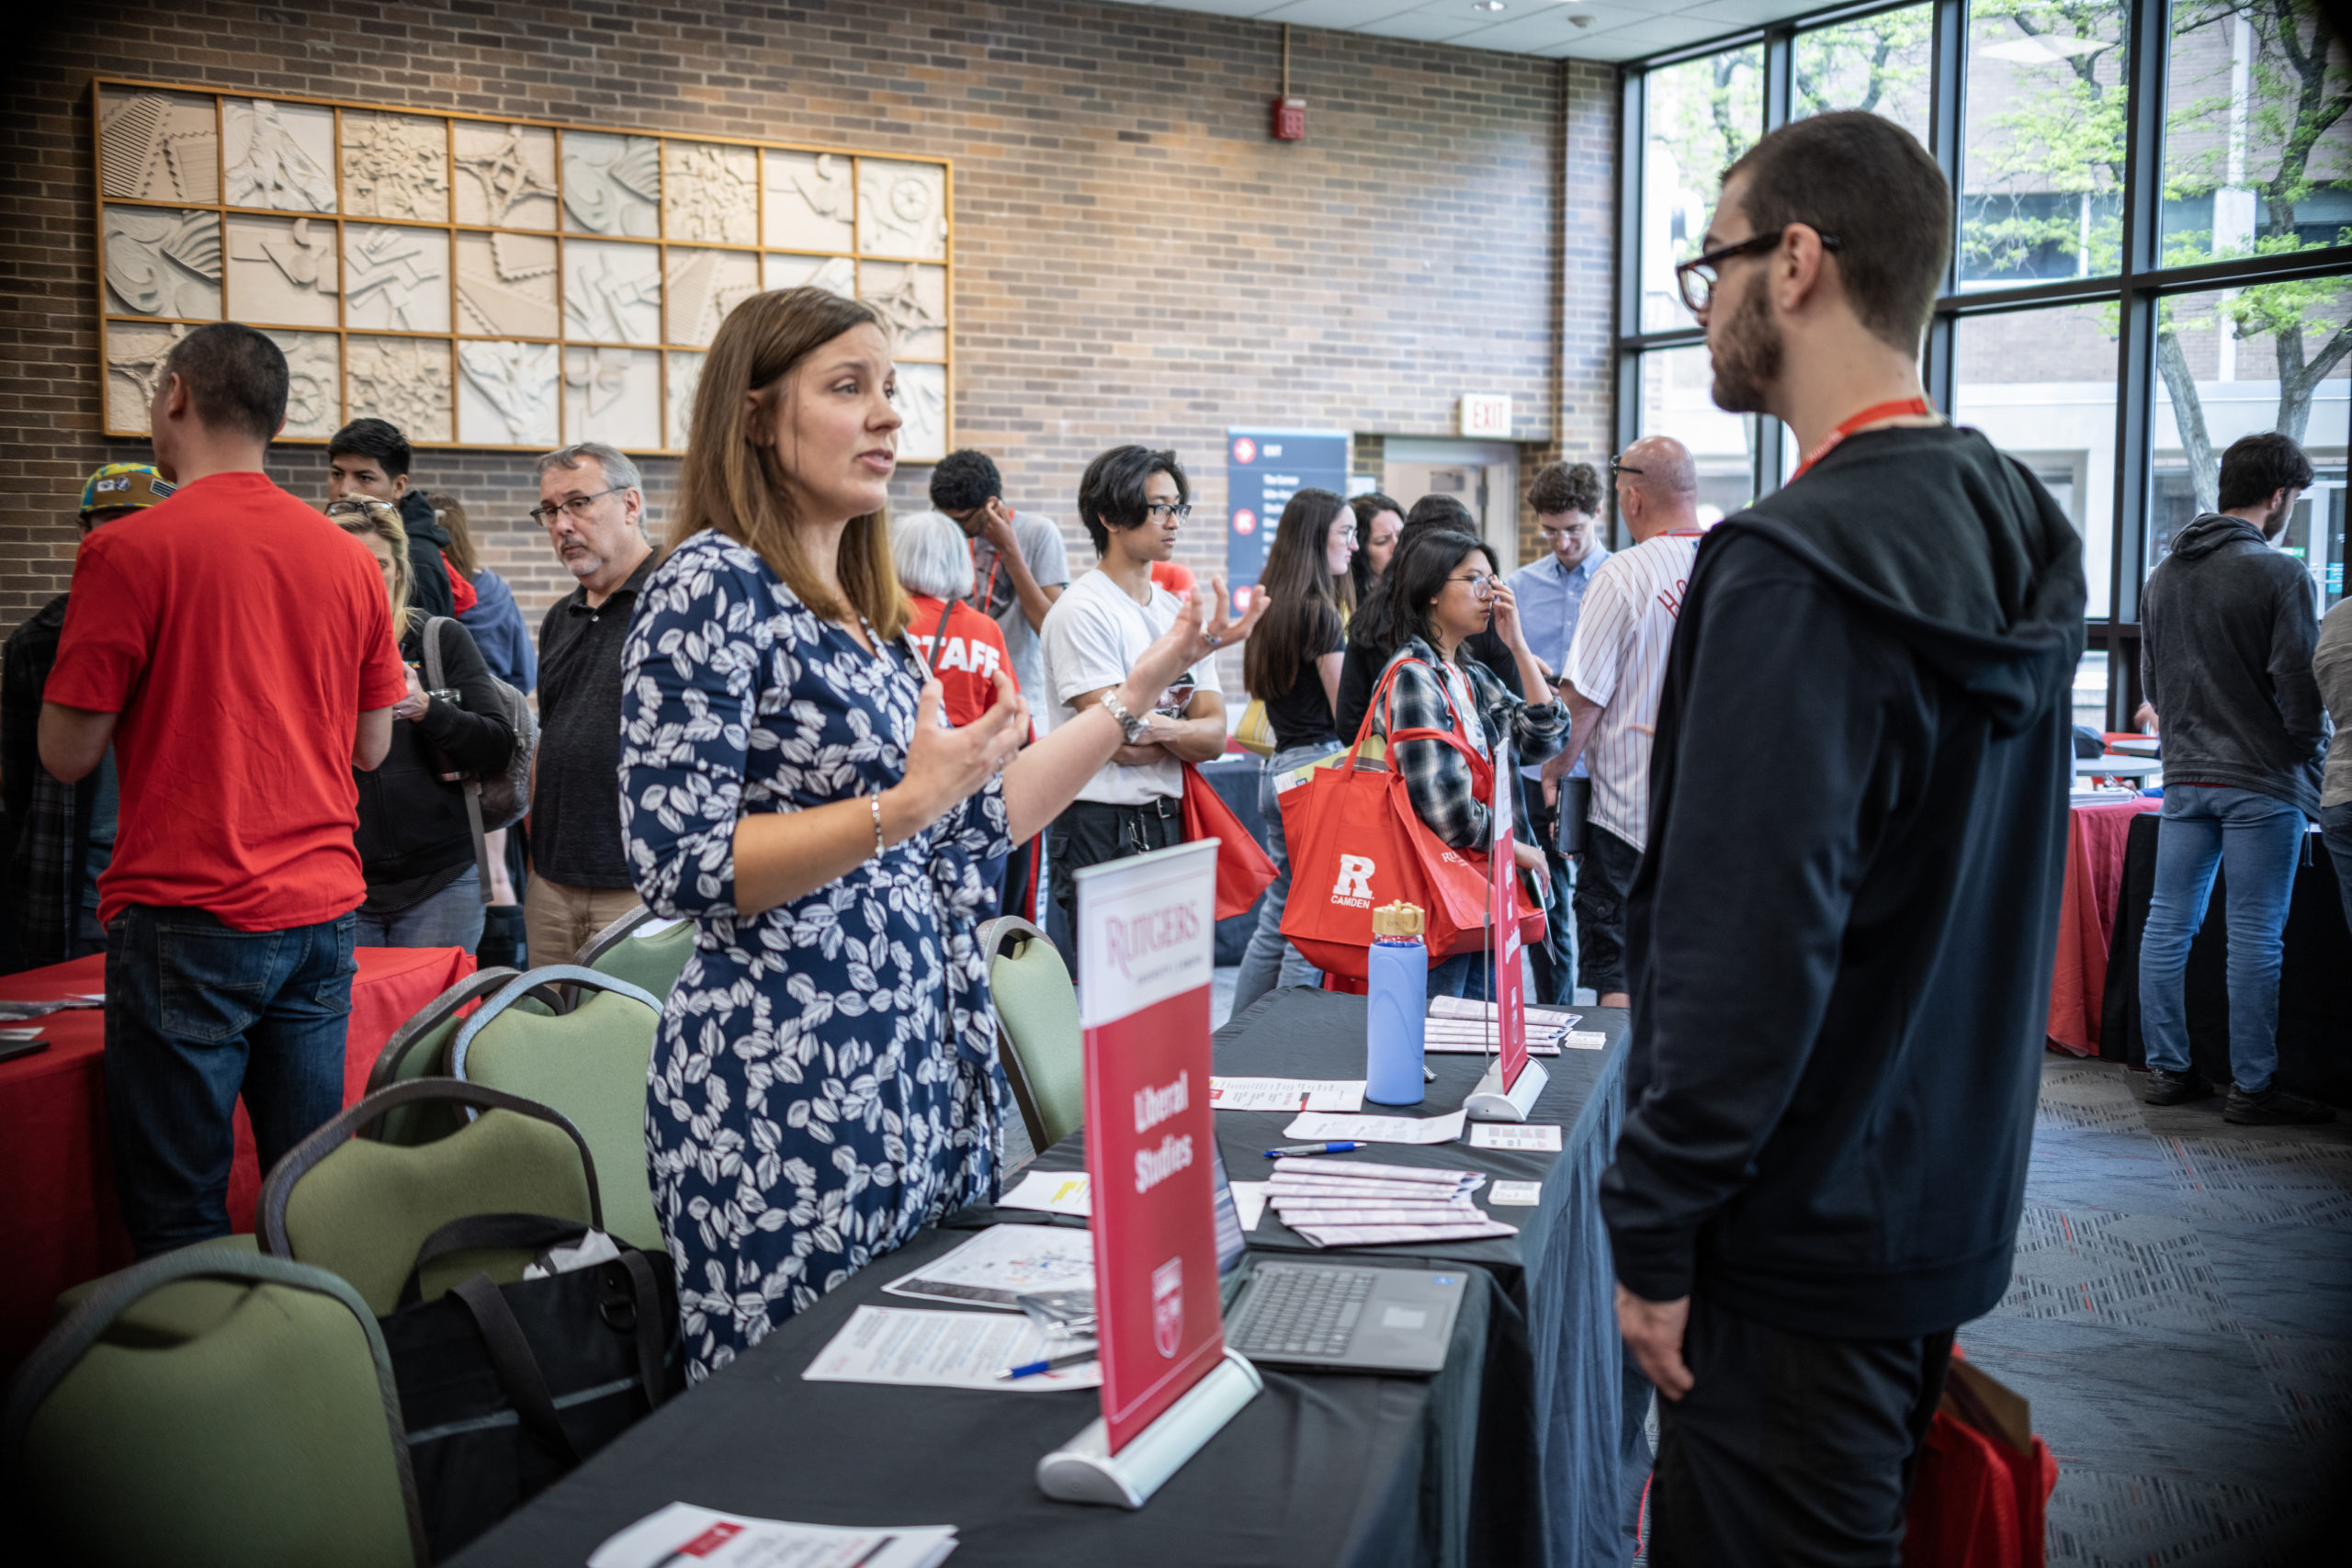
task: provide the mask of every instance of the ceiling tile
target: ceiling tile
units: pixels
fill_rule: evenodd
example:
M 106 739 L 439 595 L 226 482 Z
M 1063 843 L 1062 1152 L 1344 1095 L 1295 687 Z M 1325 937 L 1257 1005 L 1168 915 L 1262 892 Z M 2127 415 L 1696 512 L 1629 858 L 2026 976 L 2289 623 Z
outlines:
M 1415 9 L 1419 0 L 1269 0 L 1270 8 L 1259 14 L 1261 20 L 1341 30 L 1354 30 L 1370 22 L 1374 22 Z
M 1432 42 L 1455 40 L 1492 24 L 1491 17 L 1471 10 L 1468 0 L 1451 0 L 1442 9 L 1424 9 L 1396 15 L 1377 22 L 1360 24 L 1350 29 L 1371 35 Z

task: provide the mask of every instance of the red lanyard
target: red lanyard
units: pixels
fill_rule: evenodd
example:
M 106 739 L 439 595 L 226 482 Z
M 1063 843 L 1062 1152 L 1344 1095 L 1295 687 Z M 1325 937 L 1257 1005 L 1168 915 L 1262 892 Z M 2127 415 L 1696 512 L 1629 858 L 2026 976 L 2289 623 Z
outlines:
M 1933 416 L 1936 411 L 1923 397 L 1883 402 L 1867 408 L 1838 424 L 1825 440 L 1804 456 L 1791 477 L 1791 482 L 1803 475 L 1838 446 L 1847 436 L 1861 427 L 1885 419 L 1907 415 Z

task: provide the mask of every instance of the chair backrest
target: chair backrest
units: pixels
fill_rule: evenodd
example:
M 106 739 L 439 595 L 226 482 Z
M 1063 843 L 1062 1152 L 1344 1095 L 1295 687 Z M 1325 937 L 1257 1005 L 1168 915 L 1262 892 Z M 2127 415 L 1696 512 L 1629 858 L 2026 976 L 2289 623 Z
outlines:
M 519 972 L 509 966 L 493 966 L 479 970 L 447 988 L 397 1029 L 378 1055 L 366 1086 L 368 1092 L 426 1076 L 447 1076 L 446 1047 L 462 1022 L 458 1013 L 470 1003 L 498 991 Z M 401 1145 L 427 1143 L 454 1130 L 458 1118 L 445 1102 L 428 1101 L 399 1108 L 362 1134 Z
M 327 1562 L 361 1568 L 418 1568 L 430 1562 L 389 1355 L 372 1313 L 348 1284 L 324 1270 L 277 1258 L 198 1246 L 152 1258 L 104 1281 L 50 1334 L 17 1375 L 0 1419 L 0 1472 L 13 1495 L 8 1535 L 33 1559 L 107 1563 L 170 1562 L 205 1568 L 302 1568 Z
M 574 963 L 582 967 L 628 982 L 650 994 L 659 1003 L 665 1002 L 695 949 L 695 928 L 691 920 L 654 919 L 644 907 L 640 906 L 610 924 L 582 946 Z
M 1084 1125 L 1082 1037 L 1075 989 L 1057 949 L 1036 925 L 1017 917 L 1004 916 L 983 924 L 978 937 L 989 964 L 991 1001 L 999 1024 L 1000 1055 L 1034 1147 L 1040 1153 Z
M 480 1085 L 428 1077 L 379 1090 L 340 1113 L 284 1156 L 264 1179 L 257 1228 L 266 1253 L 323 1268 L 347 1281 L 379 1316 L 393 1311 L 424 1240 L 450 1220 L 484 1213 L 526 1213 L 604 1225 L 593 1155 L 578 1130 L 559 1112 L 529 1100 Z M 358 1129 L 401 1106 L 435 1100 L 480 1112 L 472 1121 L 434 1142 L 408 1146 L 354 1137 Z M 518 1279 L 531 1254 L 511 1251 L 458 1253 L 426 1269 L 422 1295 L 430 1301 L 458 1279 L 481 1269 L 501 1283 Z
M 654 1211 L 646 1152 L 647 1085 L 662 1007 L 652 995 L 619 978 L 576 966 L 553 964 L 517 976 L 467 1020 L 449 1046 L 449 1071 L 459 1081 L 487 1085 L 553 1108 L 579 1130 L 594 1157 L 609 1233 L 646 1251 L 662 1252 L 667 1246 Z M 537 1016 L 515 1006 L 532 987 L 572 987 L 577 997 L 571 1011 L 560 1016 Z

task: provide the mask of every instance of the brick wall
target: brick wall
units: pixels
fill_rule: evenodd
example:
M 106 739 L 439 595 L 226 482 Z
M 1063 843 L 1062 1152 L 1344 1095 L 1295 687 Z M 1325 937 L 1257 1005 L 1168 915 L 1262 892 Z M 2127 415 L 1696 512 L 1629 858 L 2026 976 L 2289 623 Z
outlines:
M 241 90 L 946 155 L 956 159 L 956 440 L 996 454 L 1014 503 L 1063 519 L 1076 561 L 1091 560 L 1073 510 L 1077 478 L 1092 453 L 1126 439 L 1175 446 L 1198 478 L 1202 507 L 1179 553 L 1197 567 L 1222 561 L 1222 429 L 1230 423 L 1444 435 L 1463 390 L 1510 392 L 1527 440 L 1592 457 L 1607 443 L 1615 88 L 1610 69 L 1304 28 L 1294 34 L 1293 90 L 1308 100 L 1308 140 L 1277 144 L 1265 132 L 1279 62 L 1276 28 L 1182 12 L 1063 2 L 720 0 L 690 11 L 606 5 L 321 0 L 300 10 L 215 1 L 190 6 L 84 3 L 40 31 L 20 35 L 0 133 L 10 224 L 0 237 L 0 346 L 13 370 L 0 395 L 0 626 L 11 625 L 68 579 L 74 489 L 91 467 L 145 454 L 98 431 L 87 81 L 99 72 Z M 522 514 L 535 498 L 527 461 L 513 455 L 422 452 L 415 479 L 466 502 L 488 562 L 511 579 L 529 615 L 570 585 Z M 298 494 L 322 496 L 323 457 L 290 447 L 272 468 Z M 928 469 L 906 469 L 895 486 L 901 505 L 921 504 Z M 657 528 L 675 464 L 648 464 Z

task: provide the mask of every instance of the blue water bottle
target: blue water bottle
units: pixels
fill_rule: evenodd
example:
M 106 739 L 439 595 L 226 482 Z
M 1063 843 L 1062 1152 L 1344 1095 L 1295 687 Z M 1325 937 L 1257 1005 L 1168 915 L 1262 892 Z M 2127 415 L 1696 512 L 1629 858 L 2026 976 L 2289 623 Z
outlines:
M 1408 1106 L 1423 1102 L 1425 1025 L 1429 962 L 1422 938 L 1424 913 L 1419 907 L 1398 901 L 1374 910 L 1374 941 L 1369 951 L 1367 991 L 1369 999 L 1366 1100 L 1382 1105 Z

